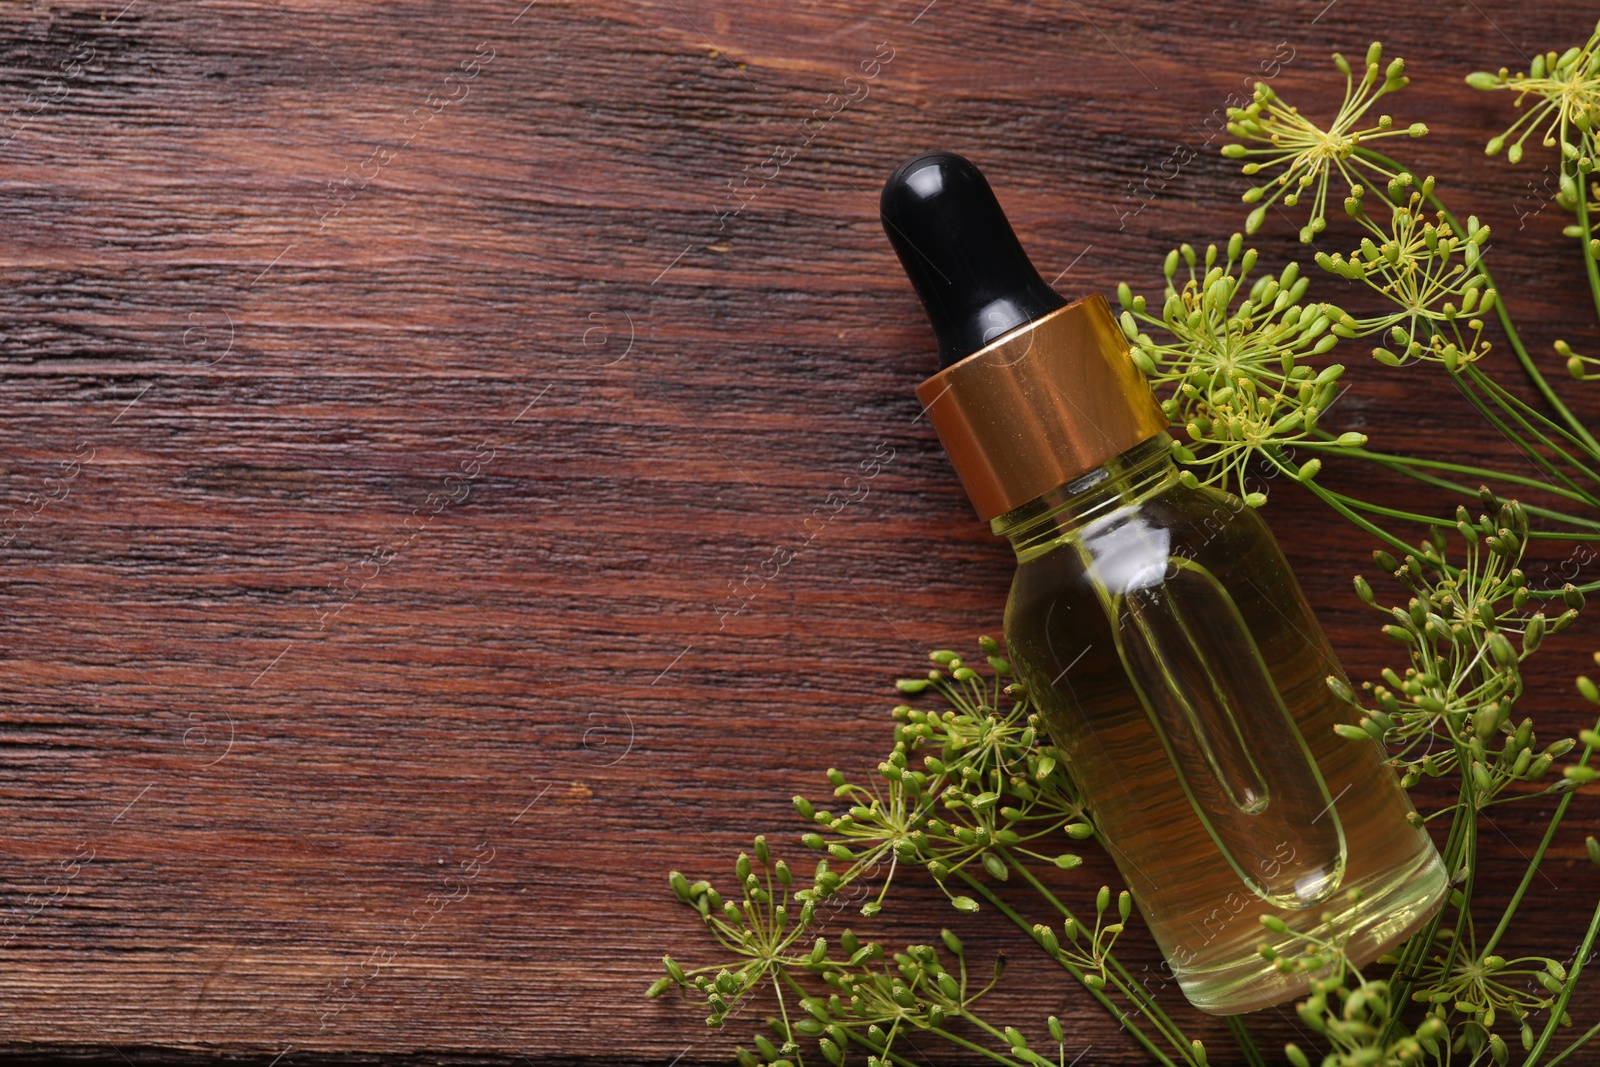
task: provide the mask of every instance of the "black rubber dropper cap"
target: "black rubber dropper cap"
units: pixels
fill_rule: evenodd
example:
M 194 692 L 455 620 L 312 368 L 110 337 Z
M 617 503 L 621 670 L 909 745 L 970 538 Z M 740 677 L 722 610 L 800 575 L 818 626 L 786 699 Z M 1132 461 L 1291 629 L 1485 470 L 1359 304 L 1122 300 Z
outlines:
M 885 231 L 924 306 L 938 339 L 941 368 L 950 366 L 1008 332 L 1065 305 L 1066 301 L 1044 282 L 1028 258 L 980 169 L 962 156 L 937 151 L 919 156 L 900 165 L 886 182 L 880 198 L 880 212 Z

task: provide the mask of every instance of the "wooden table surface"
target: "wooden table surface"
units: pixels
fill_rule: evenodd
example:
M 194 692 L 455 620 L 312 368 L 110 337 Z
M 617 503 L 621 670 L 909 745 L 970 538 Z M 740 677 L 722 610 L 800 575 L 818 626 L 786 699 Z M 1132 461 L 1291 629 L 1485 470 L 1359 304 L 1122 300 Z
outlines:
M 933 147 L 964 151 L 985 167 L 1043 274 L 1071 297 L 1129 280 L 1154 293 L 1164 250 L 1183 240 L 1223 239 L 1242 224 L 1241 183 L 1204 123 L 1270 65 L 1278 88 L 1320 115 L 1343 88 L 1325 56 L 1383 36 L 1415 81 L 1389 108 L 1434 132 L 1396 147 L 1496 229 L 1496 275 L 1540 353 L 1559 335 L 1597 347 L 1580 271 L 1538 167 L 1483 160 L 1481 142 L 1510 122 L 1509 97 L 1468 91 L 1461 76 L 1583 41 L 1594 14 L 1578 2 L 1021 3 L 412 2 L 60 2 L 0 9 L 0 514 L 0 901 L 0 1044 L 13 1058 L 73 1053 L 110 1063 L 220 1054 L 288 1064 L 383 1055 L 554 1064 L 722 1064 L 759 1021 L 753 1010 L 714 1035 L 692 1007 L 641 997 L 662 952 L 706 958 L 698 925 L 665 888 L 669 868 L 730 880 L 732 855 L 759 831 L 804 860 L 789 796 L 824 794 L 827 765 L 868 770 L 887 750 L 892 678 L 917 670 L 923 651 L 996 632 L 1013 563 L 970 510 L 911 392 L 933 367 L 932 338 L 876 220 L 876 190 L 896 162 Z M 1032 1028 L 1059 1012 L 1084 1063 L 1142 1064 L 1137 1048 L 991 912 L 961 920 L 913 877 L 870 929 L 889 943 L 924 940 L 948 922 L 981 954 L 1011 951 L 994 1012 Z M 1517 463 L 1434 371 L 1386 372 L 1347 346 L 1353 386 L 1331 419 L 1388 447 Z M 1371 677 L 1395 656 L 1348 589 L 1373 545 L 1287 486 L 1267 511 L 1352 676 Z M 1581 857 L 1597 807 L 1584 800 L 1557 841 L 1517 950 L 1570 956 L 1600 877 Z M 1569 685 L 1597 642 L 1587 620 L 1544 652 L 1526 706 L 1549 739 L 1589 724 Z M 1502 807 L 1482 840 L 1488 892 L 1517 878 L 1543 808 Z M 799 524 L 871 456 L 890 456 L 862 496 L 807 539 Z M 1116 871 L 1100 856 L 1059 881 L 1069 900 L 1085 900 Z M 1361 469 L 1332 465 L 1325 479 L 1399 499 L 1413 492 Z M 1255 242 L 1267 261 L 1309 257 L 1280 218 Z M 747 583 L 781 542 L 804 547 L 771 581 Z M 1289 1012 L 1251 1020 L 1268 1047 L 1294 1037 Z M 1192 1015 L 1219 1063 L 1230 1062 L 1222 1028 Z M 1134 972 L 1160 959 L 1147 939 L 1128 936 Z M 1594 386 L 1577 386 L 1575 406 L 1600 415 Z M 1573 1014 L 1600 1015 L 1592 990 Z

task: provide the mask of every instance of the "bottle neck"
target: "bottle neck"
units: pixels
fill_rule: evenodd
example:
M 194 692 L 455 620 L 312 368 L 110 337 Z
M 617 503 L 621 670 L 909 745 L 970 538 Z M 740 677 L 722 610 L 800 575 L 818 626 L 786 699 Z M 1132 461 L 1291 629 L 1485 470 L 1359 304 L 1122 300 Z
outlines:
M 1171 458 L 1171 438 L 1164 431 L 1065 484 L 1059 486 L 990 521 L 994 534 L 1009 539 L 1020 563 L 1046 553 L 1083 526 L 1124 506 L 1136 504 L 1178 478 L 1178 471 Z

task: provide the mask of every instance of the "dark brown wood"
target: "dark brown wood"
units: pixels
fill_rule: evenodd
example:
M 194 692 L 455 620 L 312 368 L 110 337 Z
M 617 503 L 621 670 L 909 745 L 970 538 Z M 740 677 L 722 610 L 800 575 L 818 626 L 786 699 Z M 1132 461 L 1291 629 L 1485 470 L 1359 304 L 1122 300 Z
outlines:
M 1188 4 L 658 3 L 67 3 L 0 10 L 0 516 L 0 821 L 0 1041 L 16 1055 L 77 1048 L 114 1062 L 157 1048 L 297 1061 L 418 1052 L 534 1063 L 724 1063 L 759 1011 L 714 1034 L 683 1004 L 641 998 L 662 951 L 705 958 L 697 926 L 665 889 L 668 868 L 721 877 L 756 831 L 799 855 L 790 794 L 822 795 L 827 765 L 869 769 L 885 751 L 893 677 L 915 670 L 924 650 L 996 632 L 1011 568 L 1008 550 L 974 520 L 911 393 L 933 364 L 929 334 L 874 217 L 880 180 L 906 155 L 947 146 L 983 163 L 1042 271 L 1068 293 L 1158 285 L 1160 256 L 1179 240 L 1223 239 L 1243 222 L 1237 174 L 1207 143 L 1217 110 L 1262 73 L 1315 113 L 1341 89 L 1324 55 L 1383 37 L 1415 78 L 1392 112 L 1434 132 L 1395 147 L 1496 228 L 1492 262 L 1537 351 L 1559 336 L 1597 347 L 1576 257 L 1532 165 L 1482 160 L 1481 142 L 1510 121 L 1509 98 L 1471 93 L 1461 76 L 1583 40 L 1594 14 L 1577 2 Z M 1014 960 L 994 1010 L 1035 1032 L 1058 1011 L 1087 1063 L 1144 1063 L 1135 1046 L 993 915 L 957 919 L 913 876 L 872 929 L 888 942 L 928 940 L 943 923 Z M 1385 372 L 1351 351 L 1353 387 L 1331 418 L 1389 447 L 1517 462 L 1433 371 Z M 1370 677 L 1396 657 L 1348 590 L 1372 545 L 1287 486 L 1267 511 L 1354 678 Z M 1595 801 L 1585 796 L 1552 850 L 1516 950 L 1570 956 L 1600 880 L 1582 856 Z M 1569 685 L 1596 642 L 1588 625 L 1550 643 L 1525 704 L 1549 738 L 1589 724 Z M 733 592 L 866 457 L 894 458 L 747 604 Z M 1486 900 L 1516 879 L 1542 809 L 1497 808 L 1482 848 Z M 1098 857 L 1059 885 L 1079 902 L 1116 872 Z M 1281 218 L 1256 242 L 1266 260 L 1306 256 Z M 1252 1022 L 1270 1049 L 1297 1032 L 1287 1010 Z M 1219 1063 L 1233 1063 L 1220 1025 L 1195 1019 Z M 1134 970 L 1155 967 L 1154 947 L 1130 934 Z M 1334 467 L 1330 485 L 1373 481 L 1371 471 Z M 1415 493 L 1379 478 L 1368 490 L 1401 501 Z M 1600 415 L 1592 387 L 1575 387 L 1579 409 Z M 1592 990 L 1573 1014 L 1600 1014 Z

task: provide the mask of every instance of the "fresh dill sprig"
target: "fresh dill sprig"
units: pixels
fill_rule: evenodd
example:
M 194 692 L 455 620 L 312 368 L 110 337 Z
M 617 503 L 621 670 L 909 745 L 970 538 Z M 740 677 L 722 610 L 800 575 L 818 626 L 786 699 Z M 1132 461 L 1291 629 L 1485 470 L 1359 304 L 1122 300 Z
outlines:
M 1082 859 L 1061 847 L 1092 838 L 1096 830 L 1058 769 L 1059 754 L 1050 743 L 995 641 L 979 641 L 980 667 L 947 650 L 934 651 L 927 675 L 897 682 L 903 696 L 935 696 L 947 706 L 941 712 L 897 705 L 892 749 L 868 783 L 852 782 L 837 768 L 827 772 L 834 797 L 849 806 L 836 813 L 796 796 L 796 812 L 819 828 L 802 836 L 804 846 L 827 853 L 817 864 L 810 887 L 797 889 L 790 869 L 770 859 L 764 839 L 757 838 L 756 866 L 743 854 L 735 866 L 744 900 L 724 900 L 710 884 L 673 872 L 669 880 L 677 898 L 699 912 L 715 941 L 735 959 L 686 969 L 670 957 L 650 994 L 658 996 L 676 986 L 709 1011 L 708 1024 L 719 1027 L 760 987 L 775 990 L 780 1013 L 770 1024 L 781 1039 L 773 1055 L 800 1065 L 798 1038 L 824 1038 L 841 1051 L 847 1040 L 870 1050 L 869 1063 L 902 1063 L 891 1049 L 898 1028 L 913 1027 L 951 1037 L 944 1024 L 957 1017 L 990 1034 L 993 1047 L 964 1043 L 1002 1063 L 1046 1063 L 1015 1027 L 991 1027 L 971 1007 L 988 987 L 968 993 L 963 962 L 948 981 L 927 970 L 938 962 L 914 946 L 905 952 L 931 981 L 897 980 L 883 970 L 883 949 L 845 932 L 843 961 L 831 960 L 825 938 L 806 944 L 821 910 L 854 884 L 875 881 L 878 888 L 858 909 L 868 920 L 876 915 L 901 865 L 928 873 L 958 912 L 973 913 L 987 903 L 1027 933 L 1165 1067 L 1204 1067 L 1204 1046 L 1187 1037 L 1111 951 L 1132 910 L 1128 893 L 1115 895 L 1117 920 L 1106 921 L 1113 891 L 1103 886 L 1094 897 L 1096 920 L 1087 926 L 1038 879 L 1036 868 L 1076 869 Z M 1024 916 L 995 894 L 993 884 L 1016 879 L 1039 893 L 1055 917 L 1046 924 Z M 837 991 L 821 1000 L 800 984 L 807 971 Z M 1063 1042 L 1058 1022 L 1049 1023 L 1053 1041 Z M 952 934 L 944 946 L 959 957 Z
M 1494 308 L 1497 295 L 1486 275 L 1476 270 L 1490 228 L 1469 217 L 1466 233 L 1459 233 L 1441 211 L 1429 218 L 1424 206 L 1435 185 L 1431 176 L 1406 197 L 1412 178 L 1406 173 L 1389 184 L 1389 220 L 1385 227 L 1365 212 L 1359 187 L 1346 201 L 1346 212 L 1370 233 L 1349 256 L 1317 252 L 1316 263 L 1332 273 L 1362 283 L 1395 306 L 1389 312 L 1361 319 L 1347 318 L 1340 323 L 1340 336 L 1361 337 L 1384 334 L 1396 350 L 1380 347 L 1373 350 L 1375 359 L 1390 366 L 1400 366 L 1415 360 L 1436 360 L 1452 371 L 1487 354 L 1491 345 L 1481 337 L 1486 326 L 1481 316 Z
M 1488 140 L 1485 153 L 1493 157 L 1505 149 L 1507 159 L 1515 165 L 1523 158 L 1525 141 L 1543 126 L 1541 142 L 1546 147 L 1561 146 L 1563 155 L 1570 159 L 1600 156 L 1596 150 L 1595 131 L 1600 122 L 1600 23 L 1586 43 L 1558 54 L 1552 51 L 1534 56 L 1526 73 L 1513 74 L 1503 66 L 1497 73 L 1475 72 L 1467 76 L 1467 83 L 1478 90 L 1508 90 L 1516 95 L 1515 105 L 1521 107 L 1531 96 L 1533 104 L 1504 132 Z
M 1256 451 L 1269 470 L 1298 473 L 1304 464 L 1290 461 L 1293 452 L 1318 447 L 1393 470 L 1450 492 L 1475 497 L 1479 485 L 1490 484 L 1522 493 L 1531 488 L 1555 498 L 1559 506 L 1527 505 L 1540 524 L 1532 538 L 1600 537 L 1600 441 L 1562 401 L 1524 345 L 1495 286 L 1483 254 L 1489 231 L 1471 216 L 1463 224 L 1444 207 L 1431 177 L 1419 180 L 1408 168 L 1371 147 L 1374 137 L 1351 132 L 1360 108 L 1375 100 L 1380 46 L 1370 48 L 1363 96 L 1340 56 L 1334 63 L 1347 76 L 1346 102 L 1333 126 L 1320 129 L 1276 95 L 1236 123 L 1240 143 L 1223 150 L 1236 158 L 1263 151 L 1262 143 L 1300 144 L 1300 154 L 1268 161 L 1284 167 L 1280 177 L 1320 168 L 1325 186 L 1329 167 L 1347 178 L 1346 212 L 1361 230 L 1342 252 L 1319 251 L 1315 259 L 1323 269 L 1389 304 L 1389 309 L 1359 317 L 1341 313 L 1328 329 L 1337 338 L 1375 338 L 1383 342 L 1370 350 L 1377 361 L 1392 366 L 1421 362 L 1437 363 L 1491 427 L 1516 444 L 1535 469 L 1530 475 L 1455 461 L 1397 455 L 1363 447 L 1339 448 L 1336 436 L 1317 428 L 1310 439 L 1291 443 L 1267 440 Z M 1404 551 L 1410 542 L 1392 523 L 1434 524 L 1445 517 L 1395 509 L 1325 488 L 1302 477 L 1313 494 L 1391 549 Z M 1553 416 L 1523 400 L 1485 368 L 1491 345 L 1485 335 L 1490 313 L 1497 318 L 1513 354 Z M 1561 139 L 1564 186 L 1570 190 L 1593 166 L 1590 134 L 1576 118 L 1558 119 L 1552 128 Z M 1591 234 L 1584 199 L 1575 195 L 1563 199 L 1578 215 L 1578 232 L 1592 253 L 1583 262 L 1600 311 L 1600 238 Z M 1326 196 L 1312 203 L 1300 236 L 1321 234 L 1327 229 Z M 1561 341 L 1555 346 L 1570 375 L 1587 378 L 1590 361 Z M 1404 84 L 1403 67 L 1391 64 L 1383 82 L 1389 92 Z M 1209 455 L 1203 449 L 1196 453 L 1201 478 L 1213 472 Z M 1577 63 L 1569 57 L 1547 56 L 1548 65 Z M 1600 587 L 1593 580 L 1579 586 L 1589 593 Z M 1179 362 L 1193 358 L 1180 352 L 1170 358 Z M 1568 116 L 1585 113 L 1572 104 Z
M 1559 181 L 1555 199 L 1559 207 L 1574 213 L 1575 221 L 1564 228 L 1565 235 L 1578 238 L 1586 254 L 1584 263 L 1594 304 L 1600 313 L 1600 272 L 1595 261 L 1600 258 L 1600 238 L 1595 235 L 1591 221 L 1600 210 L 1600 187 L 1590 178 L 1600 157 L 1600 60 L 1600 22 L 1586 42 L 1558 54 L 1553 51 L 1534 56 L 1526 73 L 1511 74 L 1504 66 L 1497 73 L 1475 72 L 1465 79 L 1470 86 L 1485 91 L 1506 90 L 1516 93 L 1515 105 L 1520 107 L 1531 98 L 1532 104 L 1506 131 L 1488 140 L 1485 152 L 1493 157 L 1503 150 L 1513 165 L 1521 161 L 1527 139 L 1542 128 L 1541 144 L 1559 150 Z M 1587 369 L 1598 361 L 1575 353 L 1565 341 L 1557 340 L 1553 345 L 1572 378 L 1585 381 L 1597 377 Z M 1570 425 L 1575 421 L 1557 401 L 1554 405 Z M 1579 433 L 1593 452 L 1600 452 L 1592 437 Z
M 987 680 L 950 650 L 933 651 L 927 677 L 900 680 L 900 692 L 911 696 L 930 690 L 946 699 L 951 708 L 940 715 L 901 705 L 895 709 L 895 744 L 887 759 L 878 765 L 878 781 L 854 785 L 838 770 L 828 771 L 835 798 L 849 803 L 845 812 L 818 810 L 802 796 L 793 799 L 798 812 L 832 834 L 808 833 L 802 843 L 848 865 L 842 872 L 824 871 L 814 888 L 817 896 L 830 896 L 887 861 L 888 869 L 877 897 L 861 906 L 863 916 L 875 915 L 901 862 L 925 867 L 942 888 L 951 876 L 976 864 L 1003 881 L 1006 867 L 994 847 L 1070 869 L 1080 862 L 1074 854 L 1042 855 L 1033 850 L 1062 826 L 1077 840 L 1094 831 L 1061 777 L 1052 774 L 1058 760 L 1054 748 L 1039 737 L 1040 726 L 1019 686 L 1003 684 L 1012 672 L 993 639 L 983 638 L 979 647 L 995 677 Z M 975 912 L 980 905 L 971 896 L 944 890 L 958 911 Z M 912 762 L 921 753 L 921 769 Z
M 1485 491 L 1483 503 L 1490 511 L 1473 520 L 1464 505 L 1458 511 L 1454 532 L 1464 545 L 1459 563 L 1449 559 L 1447 527 L 1434 527 L 1427 538 L 1401 560 L 1380 549 L 1374 559 L 1410 593 L 1406 604 L 1382 608 L 1366 579 L 1354 579 L 1359 599 L 1390 619 L 1383 631 L 1407 651 L 1410 661 L 1403 674 L 1386 668 L 1382 684 L 1366 683 L 1362 698 L 1336 677 L 1328 681 L 1334 692 L 1361 713 L 1359 724 L 1338 726 L 1339 733 L 1358 738 L 1366 734 L 1386 744 L 1407 788 L 1423 777 L 1465 770 L 1471 779 L 1474 807 L 1484 809 L 1512 782 L 1537 782 L 1574 744 L 1566 739 L 1534 752 L 1531 719 L 1514 724 L 1513 711 L 1523 692 L 1522 663 L 1539 649 L 1546 635 L 1571 627 L 1584 603 L 1584 595 L 1569 583 L 1564 589 L 1565 609 L 1552 619 L 1532 608 L 1528 580 L 1520 565 L 1527 543 L 1527 515 L 1519 503 L 1499 501 Z
M 1330 1049 L 1320 1060 L 1321 1067 L 1364 1067 L 1371 1064 L 1406 1065 L 1438 1061 L 1448 1038 L 1448 1028 L 1442 1018 L 1429 1014 L 1415 1027 L 1390 1028 L 1402 1005 L 1397 1004 L 1390 981 L 1368 978 L 1346 956 L 1344 936 L 1323 938 L 1291 930 L 1281 919 L 1263 915 L 1261 924 L 1273 934 L 1289 937 L 1303 946 L 1301 953 L 1287 956 L 1263 945 L 1261 955 L 1281 972 L 1306 975 L 1312 984 L 1308 997 L 1295 1007 L 1302 1024 L 1325 1040 Z M 1362 902 L 1359 891 L 1346 892 L 1342 912 L 1326 911 L 1321 917 L 1325 925 L 1354 918 Z M 1285 1046 L 1285 1057 L 1293 1067 L 1311 1067 L 1311 1060 L 1296 1042 Z
M 1242 173 L 1253 177 L 1276 169 L 1276 177 L 1248 190 L 1241 199 L 1257 206 L 1247 215 L 1245 233 L 1258 231 L 1269 207 L 1281 199 L 1284 207 L 1296 206 L 1304 195 L 1311 195 L 1309 218 L 1298 235 L 1307 244 L 1325 229 L 1332 173 L 1337 172 L 1348 188 L 1360 188 L 1360 169 L 1386 182 L 1399 177 L 1398 172 L 1356 152 L 1362 143 L 1400 135 L 1419 137 L 1429 132 L 1423 123 L 1397 128 L 1389 115 L 1381 115 L 1373 125 L 1361 130 L 1354 129 L 1379 99 L 1408 85 L 1403 60 L 1396 58 L 1384 69 L 1381 44 L 1374 42 L 1369 49 L 1360 82 L 1342 55 L 1334 54 L 1334 64 L 1346 77 L 1345 97 L 1328 127 L 1320 127 L 1303 116 L 1298 108 L 1285 103 L 1267 83 L 1256 84 L 1253 101 L 1244 108 L 1229 108 L 1229 132 L 1240 140 L 1221 149 L 1225 158 L 1248 159 Z
M 1201 256 L 1188 244 L 1167 254 L 1163 269 L 1167 282 L 1160 317 L 1149 314 L 1146 298 L 1134 295 L 1127 283 L 1118 286 L 1122 328 L 1132 345 L 1132 356 L 1162 400 L 1163 410 L 1173 424 L 1183 427 L 1189 443 L 1174 441 L 1174 457 L 1186 466 L 1182 476 L 1186 485 L 1212 485 L 1234 490 L 1252 507 L 1264 504 L 1266 493 L 1247 484 L 1252 463 L 1270 451 L 1279 456 L 1297 446 L 1354 448 L 1367 442 L 1366 436 L 1352 431 L 1329 440 L 1315 436 L 1320 414 L 1332 403 L 1344 368 L 1336 363 L 1319 369 L 1304 361 L 1329 351 L 1340 340 L 1330 328 L 1349 317 L 1333 305 L 1305 303 L 1308 280 L 1299 276 L 1298 264 L 1290 263 L 1275 277 L 1268 273 L 1248 282 L 1257 261 L 1256 250 L 1243 248 L 1243 235 L 1233 234 L 1224 254 L 1213 244 Z M 1292 471 L 1301 480 L 1313 479 L 1322 462 L 1315 456 Z M 1158 341 L 1146 327 L 1160 329 L 1166 337 Z
M 949 929 L 940 932 L 944 955 L 933 945 L 911 945 L 891 956 L 879 942 L 862 942 L 851 929 L 844 930 L 833 947 L 824 936 L 814 936 L 815 901 L 806 901 L 791 925 L 787 913 L 787 891 L 793 880 L 782 860 L 773 860 L 764 837 L 755 838 L 756 866 L 742 852 L 735 865 L 743 899 L 725 902 L 708 882 L 690 883 L 677 871 L 669 879 L 678 898 L 701 914 L 716 940 L 735 960 L 686 969 L 670 956 L 662 957 L 666 974 L 649 987 L 652 999 L 678 987 L 688 999 L 709 1011 L 708 1025 L 719 1029 L 761 988 L 770 992 L 780 1013 L 766 1021 L 774 1039 L 758 1032 L 753 1039 L 754 1049 L 736 1049 L 741 1067 L 804 1065 L 803 1040 L 811 1042 L 830 1064 L 842 1064 L 850 1047 L 866 1049 L 869 1067 L 907 1063 L 893 1048 L 903 1030 L 922 1031 L 987 1053 L 994 1062 L 1011 1067 L 1052 1063 L 1027 1047 L 1027 1040 L 1016 1027 L 993 1028 L 973 1008 L 1004 971 L 1004 956 L 997 958 L 988 982 L 980 988 L 973 987 L 963 944 Z M 997 1038 L 999 1049 L 985 1049 L 947 1028 L 962 1021 Z M 1046 1026 L 1057 1043 L 1065 1041 L 1059 1021 L 1051 1016 Z M 782 903 L 774 897 L 774 877 L 785 892 Z

